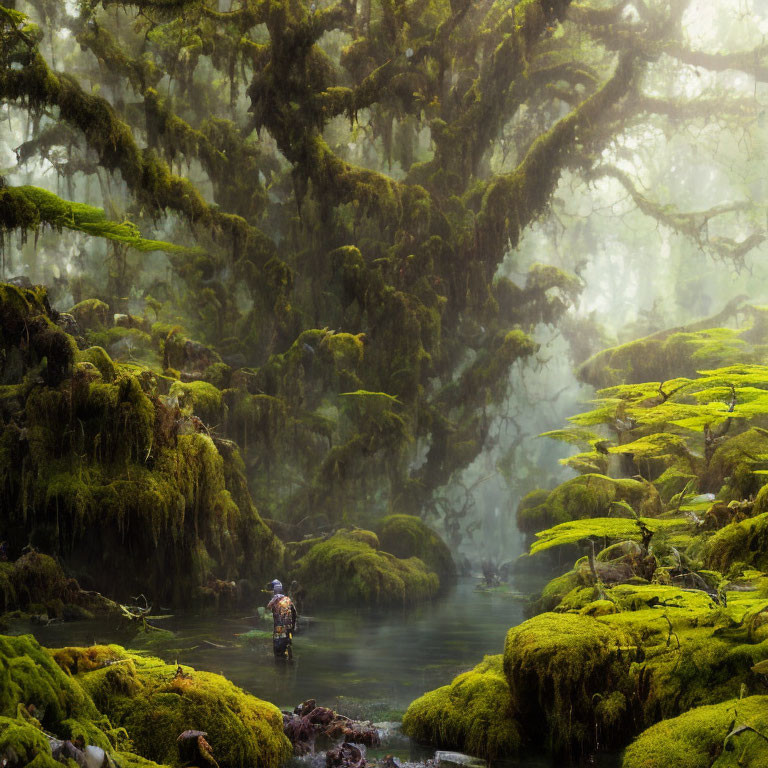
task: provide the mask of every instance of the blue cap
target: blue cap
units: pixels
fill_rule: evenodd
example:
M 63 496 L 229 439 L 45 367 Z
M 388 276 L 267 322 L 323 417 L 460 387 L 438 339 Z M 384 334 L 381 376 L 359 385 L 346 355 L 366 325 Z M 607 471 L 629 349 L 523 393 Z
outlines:
M 279 580 L 275 579 L 270 582 L 270 585 L 275 593 L 281 593 L 283 588 L 282 584 Z

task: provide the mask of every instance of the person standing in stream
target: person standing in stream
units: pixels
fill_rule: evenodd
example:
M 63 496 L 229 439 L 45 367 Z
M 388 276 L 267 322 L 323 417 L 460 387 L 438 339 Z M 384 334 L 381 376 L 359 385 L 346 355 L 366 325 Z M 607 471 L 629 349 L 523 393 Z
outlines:
M 292 639 L 297 620 L 297 611 L 291 598 L 283 594 L 282 582 L 274 578 L 267 586 L 273 590 L 273 596 L 266 608 L 272 611 L 274 623 L 273 636 L 273 651 L 276 659 L 292 659 Z

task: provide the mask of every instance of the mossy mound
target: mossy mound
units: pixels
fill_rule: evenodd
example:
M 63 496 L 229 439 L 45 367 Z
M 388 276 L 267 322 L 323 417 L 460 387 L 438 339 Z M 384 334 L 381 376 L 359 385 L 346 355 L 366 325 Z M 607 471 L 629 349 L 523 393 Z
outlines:
M 547 746 L 557 751 L 592 747 L 597 732 L 602 743 L 609 743 L 626 727 L 630 713 L 629 699 L 631 695 L 628 673 L 630 666 L 636 657 L 636 637 L 632 632 L 620 627 L 610 626 L 589 616 L 546 613 L 535 617 L 510 630 L 505 642 L 503 667 L 524 733 L 539 733 Z
M 84 331 L 97 331 L 102 329 L 111 324 L 110 308 L 108 304 L 96 298 L 92 298 L 81 301 L 70 309 L 69 312 L 75 319 L 80 327 Z
M 416 516 L 400 514 L 384 517 L 376 526 L 381 548 L 399 558 L 417 557 L 442 578 L 455 575 L 455 565 L 449 548 L 437 533 Z
M 24 717 L 19 711 L 20 705 L 29 713 L 30 704 L 39 717 L 40 724 L 46 729 L 64 738 L 74 738 L 74 731 L 86 726 L 87 722 L 99 719 L 100 715 L 91 700 L 78 683 L 66 675 L 47 651 L 30 636 L 9 637 L 0 635 L 0 715 L 10 718 Z M 95 743 L 105 748 L 109 744 L 102 733 Z M 31 723 L 31 718 L 26 718 L 27 722 Z
M 73 339 L 53 324 L 45 292 L 0 285 L 1 330 L 0 381 L 12 389 L 12 396 L 2 399 L 0 434 L 0 540 L 7 540 L 12 557 L 29 543 L 54 556 L 85 585 L 121 599 L 141 592 L 156 600 L 178 604 L 198 602 L 211 581 L 249 579 L 256 584 L 272 573 L 282 560 L 282 545 L 259 517 L 248 491 L 244 465 L 233 442 L 212 440 L 204 426 L 179 409 L 175 399 L 162 396 L 153 370 L 137 365 L 115 365 L 101 346 L 77 352 Z M 196 397 L 197 409 L 211 420 L 222 407 L 219 390 L 204 381 L 180 386 Z M 7 576 L 0 575 L 0 599 L 9 605 Z M 115 328 L 97 333 L 142 333 L 136 329 Z M 213 393 L 213 406 L 204 396 Z
M 70 373 L 76 350 L 75 341 L 54 323 L 45 288 L 23 289 L 12 285 L 0 283 L 0 371 L 0 385 L 17 384 L 32 371 L 48 385 L 55 386 Z
M 447 749 L 455 749 L 490 760 L 516 754 L 522 744 L 508 683 L 503 672 L 501 655 L 487 656 L 473 669 L 460 675 L 450 684 L 428 693 L 411 703 L 403 719 L 403 731 L 414 740 Z
M 291 755 L 291 746 L 283 732 L 282 715 L 277 707 L 248 694 L 220 675 L 167 664 L 156 658 L 133 655 L 118 646 L 98 646 L 88 649 L 66 648 L 55 652 L 55 657 L 74 678 L 114 725 L 125 728 L 137 752 L 145 758 L 170 765 L 181 765 L 176 740 L 181 732 L 189 729 L 206 731 L 217 762 L 221 767 L 261 766 L 265 768 L 277 768 Z
M 716 533 L 705 543 L 704 558 L 708 568 L 726 573 L 732 570 L 736 572 L 746 565 L 763 570 L 768 570 L 768 511 L 751 518 L 727 525 Z
M 95 346 L 84 350 L 78 350 L 75 358 L 77 362 L 84 362 L 92 364 L 100 373 L 104 381 L 109 382 L 113 382 L 117 374 L 117 370 L 111 358 L 102 347 Z
M 62 765 L 53 759 L 49 740 L 46 734 L 54 734 L 56 738 L 73 740 L 80 737 L 86 745 L 92 745 L 111 752 L 119 741 L 125 742 L 124 735 L 114 730 L 109 721 L 96 707 L 79 682 L 70 678 L 56 663 L 49 652 L 38 644 L 31 636 L 9 637 L 0 635 L 0 759 L 4 756 L 16 756 L 17 766 L 31 765 L 35 768 L 54 768 Z
M 45 611 L 50 618 L 83 618 L 97 613 L 105 615 L 119 612 L 118 605 L 96 593 L 82 590 L 74 579 L 67 578 L 60 566 L 52 557 L 35 552 L 28 552 L 14 562 L 0 563 L 0 608 L 1 612 L 26 611 L 31 608 Z
M 624 752 L 621 768 L 725 768 L 761 768 L 768 764 L 768 701 L 767 696 L 753 696 L 742 699 L 734 699 L 713 705 L 698 707 L 675 718 L 660 722 L 643 732 Z
M 768 431 L 752 428 L 744 432 L 729 438 L 715 450 L 702 482 L 702 488 L 717 493 L 721 491 L 719 498 L 740 500 L 755 496 L 768 480 L 768 476 L 754 473 L 754 469 L 763 466 L 759 458 L 768 454 Z
M 176 740 L 187 729 L 205 730 L 219 765 L 228 768 L 258 766 L 277 768 L 289 757 L 292 748 L 283 733 L 282 716 L 276 707 L 246 693 L 221 676 L 166 664 L 159 659 L 134 655 L 117 646 L 93 646 L 86 648 L 43 649 L 31 636 L 0 637 L 0 755 L 13 753 L 17 765 L 50 768 L 62 765 L 52 759 L 48 733 L 59 739 L 78 739 L 107 751 L 120 766 L 135 768 L 154 768 L 154 760 L 171 766 L 182 766 Z
M 517 522 L 519 529 L 527 533 L 533 533 L 558 524 L 582 518 L 605 517 L 626 517 L 628 513 L 622 506 L 622 502 L 628 504 L 641 516 L 653 517 L 659 514 L 662 508 L 661 501 L 657 491 L 651 484 L 631 479 L 615 479 L 596 474 L 586 474 L 567 481 L 546 495 L 541 503 L 533 507 L 532 503 L 537 497 L 526 496 L 518 509 Z
M 214 385 L 205 381 L 195 381 L 186 383 L 179 381 L 172 383 L 169 393 L 171 397 L 176 397 L 182 410 L 187 409 L 202 420 L 205 424 L 211 427 L 223 425 L 226 419 L 227 407 L 223 401 L 221 391 Z
M 435 595 L 439 588 L 439 577 L 417 558 L 400 559 L 389 553 L 375 549 L 368 541 L 361 540 L 359 532 L 339 531 L 329 539 L 315 543 L 297 562 L 294 575 L 307 592 L 307 600 L 337 602 L 374 606 L 411 604 L 425 600 Z

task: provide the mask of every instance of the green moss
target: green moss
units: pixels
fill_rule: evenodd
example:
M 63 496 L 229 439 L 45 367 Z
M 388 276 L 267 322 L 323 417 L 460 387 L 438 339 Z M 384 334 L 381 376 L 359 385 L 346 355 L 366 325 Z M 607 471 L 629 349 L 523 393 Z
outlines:
M 96 367 L 101 374 L 104 381 L 109 382 L 113 382 L 117 374 L 115 366 L 111 358 L 102 347 L 95 346 L 84 350 L 78 350 L 75 358 L 77 362 L 86 362 L 91 364 Z
M 705 330 L 686 332 L 665 331 L 599 352 L 583 364 L 577 371 L 579 379 L 599 389 L 622 384 L 666 381 L 685 376 L 694 376 L 698 370 L 760 360 L 756 352 L 740 336 L 739 332 L 725 328 L 715 328 Z
M 405 559 L 415 557 L 420 559 L 442 579 L 455 574 L 455 566 L 449 549 L 440 536 L 419 518 L 411 515 L 398 514 L 385 517 L 376 526 L 381 548 L 397 557 Z
M 741 699 L 733 699 L 716 704 L 696 708 L 679 716 L 654 725 L 642 733 L 624 752 L 621 768 L 726 768 L 730 767 L 757 768 L 768 763 L 768 697 L 764 696 L 754 696 Z M 746 730 L 740 734 L 733 731 L 743 726 L 755 729 L 758 733 Z
M 51 318 L 51 312 L 45 288 L 23 289 L 0 283 L 0 378 L 0 384 L 18 384 L 27 373 L 34 371 L 36 377 L 42 375 L 46 384 L 56 387 L 70 372 L 76 349 L 74 339 L 54 324 Z
M 537 612 L 552 611 L 558 606 L 566 595 L 576 589 L 580 589 L 586 585 L 581 570 L 574 569 L 549 581 L 543 590 L 535 605 Z
M 558 524 L 577 519 L 609 516 L 626 517 L 628 513 L 618 502 L 627 502 L 639 515 L 653 517 L 660 513 L 662 508 L 658 492 L 651 484 L 629 479 L 614 479 L 594 474 L 586 474 L 565 482 L 548 494 L 543 501 L 536 506 L 532 504 L 538 497 L 526 498 L 525 503 L 518 511 L 517 525 L 523 531 L 532 533 Z
M 277 707 L 248 694 L 219 675 L 184 667 L 184 675 L 177 675 L 177 665 L 169 665 L 156 658 L 133 655 L 116 646 L 108 646 L 103 652 L 122 662 L 84 672 L 78 658 L 75 678 L 114 725 L 125 728 L 137 752 L 145 758 L 170 765 L 180 765 L 176 739 L 181 732 L 188 729 L 206 730 L 218 765 L 229 768 L 259 765 L 268 768 L 277 768 L 291 755 L 291 747 L 283 733 L 282 716 Z
M 459 750 L 491 761 L 516 755 L 521 745 L 521 737 L 515 717 L 514 705 L 502 667 L 502 655 L 488 656 L 473 669 L 458 676 L 451 684 L 425 694 L 410 705 L 403 719 L 403 731 L 414 740 L 442 748 Z
M 104 347 L 115 360 L 135 362 L 158 368 L 158 355 L 153 345 L 150 335 L 137 328 L 128 328 L 120 326 L 113 326 L 108 328 L 87 332 L 87 339 L 90 345 Z
M 62 764 L 53 759 L 48 739 L 42 731 L 34 725 L 19 718 L 12 718 L 0 716 L 0 755 L 14 755 L 21 766 L 31 765 L 37 768 L 57 768 Z
M 400 559 L 389 553 L 375 550 L 365 541 L 360 540 L 360 536 L 340 531 L 329 539 L 313 545 L 296 565 L 295 577 L 306 590 L 308 599 L 344 602 L 369 605 L 404 605 L 419 602 L 433 596 L 439 588 L 439 579 L 419 558 Z
M 232 374 L 232 370 L 229 366 L 222 362 L 216 362 L 208 366 L 203 373 L 203 379 L 218 389 L 227 389 L 230 385 Z
M 101 330 L 107 326 L 111 325 L 111 318 L 109 305 L 98 299 L 93 298 L 84 300 L 72 307 L 69 311 L 75 318 L 83 331 L 94 331 Z
M 0 636 L 0 715 L 10 718 L 16 718 L 20 704 L 26 707 L 33 704 L 43 727 L 55 733 L 67 736 L 71 731 L 71 724 L 80 721 L 99 721 L 100 716 L 93 703 L 78 683 L 68 678 L 47 651 L 41 647 L 31 636 L 8 637 Z M 88 742 L 104 747 L 110 746 L 103 733 L 97 734 L 98 729 L 91 726 L 92 735 L 97 740 Z
M 598 541 L 602 538 L 603 542 L 621 540 L 642 541 L 647 532 L 663 531 L 668 534 L 673 531 L 690 529 L 691 523 L 685 519 L 623 518 L 587 518 L 559 524 L 549 529 L 536 533 L 536 541 L 531 545 L 530 553 L 534 554 L 556 547 L 577 543 L 593 538 Z
M 704 488 L 716 492 L 721 491 L 720 497 L 727 501 L 731 499 L 740 500 L 755 496 L 768 479 L 765 475 L 757 474 L 752 470 L 764 467 L 764 456 L 768 455 L 768 435 L 765 430 L 752 428 L 744 432 L 727 439 L 715 450 L 703 480 Z
M 707 567 L 726 573 L 736 564 L 747 565 L 764 570 L 768 570 L 768 511 L 749 519 L 727 525 L 712 536 L 705 544 L 704 556 Z
M 207 425 L 212 427 L 223 424 L 226 420 L 227 408 L 223 401 L 221 391 L 214 385 L 205 381 L 196 381 L 185 383 L 177 380 L 172 385 L 169 393 L 171 397 L 177 397 L 181 408 L 188 410 L 196 415 Z
M 190 250 L 170 243 L 142 238 L 136 226 L 129 222 L 119 223 L 108 219 L 102 209 L 81 203 L 64 200 L 48 190 L 32 186 L 19 186 L 0 188 L 0 231 L 29 230 L 45 225 L 59 229 L 65 228 L 116 241 L 142 251 L 186 252 Z
M 507 635 L 504 651 L 504 670 L 523 730 L 531 735 L 536 731 L 548 746 L 557 750 L 570 750 L 576 745 L 589 748 L 596 738 L 608 744 L 628 722 L 631 691 L 628 674 L 630 666 L 636 655 L 636 639 L 633 633 L 621 627 L 612 627 L 588 616 L 544 613 L 511 629 Z M 595 696 L 606 698 L 617 692 L 625 697 L 622 706 L 601 712 L 595 708 Z

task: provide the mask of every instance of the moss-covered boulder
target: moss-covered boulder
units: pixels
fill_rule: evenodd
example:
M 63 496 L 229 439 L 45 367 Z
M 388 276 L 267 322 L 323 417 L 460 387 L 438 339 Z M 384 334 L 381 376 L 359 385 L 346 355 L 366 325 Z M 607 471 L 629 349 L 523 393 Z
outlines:
M 732 570 L 739 572 L 743 566 L 749 566 L 763 570 L 768 570 L 768 511 L 751 518 L 726 525 L 705 542 L 704 555 L 706 567 L 726 573 Z
M 298 561 L 293 575 L 306 591 L 307 600 L 338 602 L 370 606 L 405 605 L 419 602 L 434 596 L 439 588 L 439 577 L 418 558 L 401 559 L 374 547 L 371 540 L 364 540 L 359 531 L 340 531 L 328 539 L 314 543 Z
M 0 636 L 0 759 L 7 758 L 13 765 L 52 768 L 62 765 L 52 758 L 49 737 L 82 741 L 105 750 L 117 764 L 129 768 L 155 768 L 152 759 L 170 766 L 182 766 L 176 739 L 185 729 L 206 730 L 218 764 L 224 768 L 277 768 L 290 756 L 291 747 L 283 733 L 282 716 L 276 707 L 246 693 L 221 676 L 166 664 L 157 658 L 135 656 L 116 646 L 96 646 L 48 651 L 29 636 L 15 637 Z
M 636 658 L 636 638 L 632 632 L 622 627 L 610 626 L 590 616 L 546 613 L 535 617 L 510 630 L 505 641 L 503 668 L 521 725 L 527 734 L 541 733 L 546 746 L 559 751 L 593 747 L 596 732 L 603 743 L 608 743 L 626 727 L 631 713 L 629 703 L 632 692 L 628 673 L 631 664 Z
M 177 397 L 181 409 L 187 409 L 202 420 L 205 424 L 211 427 L 223 425 L 226 419 L 227 407 L 222 400 L 222 392 L 214 385 L 205 381 L 182 382 L 178 381 L 172 384 L 169 393 L 171 397 Z
M 62 738 L 73 738 L 80 733 L 86 737 L 86 742 L 107 748 L 110 742 L 93 721 L 101 721 L 101 725 L 108 725 L 78 682 L 71 679 L 57 664 L 50 654 L 30 636 L 9 637 L 0 635 L 0 715 L 11 719 L 21 717 L 25 723 L 35 725 L 33 718 L 38 720 L 42 727 Z
M 517 520 L 518 528 L 527 533 L 534 533 L 561 523 L 582 518 L 617 516 L 627 516 L 628 512 L 623 507 L 624 503 L 629 504 L 639 516 L 653 517 L 659 514 L 662 508 L 660 496 L 652 484 L 632 479 L 615 479 L 596 474 L 587 474 L 566 481 L 545 496 L 525 497 L 518 509 Z M 539 498 L 543 500 L 535 507 L 532 502 Z
M 75 358 L 77 362 L 89 363 L 95 367 L 101 375 L 104 381 L 109 382 L 113 382 L 117 374 L 117 370 L 114 363 L 108 354 L 102 347 L 95 346 L 84 350 L 78 350 Z
M 96 298 L 82 300 L 68 311 L 75 319 L 80 327 L 85 331 L 98 331 L 111 324 L 110 309 L 108 304 Z
M 723 442 L 715 451 L 702 481 L 702 489 L 717 493 L 722 490 L 720 496 L 726 500 L 740 500 L 755 496 L 768 480 L 767 476 L 755 473 L 754 469 L 761 468 L 760 457 L 768 454 L 768 432 L 762 429 L 752 428 L 742 433 L 733 436 Z
M 76 580 L 67 577 L 58 563 L 49 556 L 34 551 L 26 553 L 14 562 L 0 562 L 0 612 L 41 610 L 51 618 L 86 618 L 96 614 L 106 615 L 120 613 L 117 604 L 95 592 L 82 590 Z
M 621 768 L 745 768 L 761 768 L 768 764 L 768 696 L 753 696 L 742 699 L 733 699 L 716 704 L 695 708 L 677 717 L 655 724 L 641 734 L 624 752 Z
M 447 749 L 459 750 L 491 761 L 516 754 L 521 746 L 521 738 L 508 683 L 503 672 L 501 655 L 485 656 L 483 661 L 473 669 L 460 675 L 450 684 L 425 694 L 410 705 L 403 719 L 403 731 L 414 740 Z
M 98 708 L 109 718 L 113 725 L 125 728 L 137 753 L 151 760 L 173 766 L 181 764 L 176 741 L 179 734 L 188 729 L 206 731 L 216 760 L 222 768 L 254 766 L 277 768 L 291 755 L 291 746 L 283 732 L 282 716 L 278 708 L 245 692 L 220 675 L 167 664 L 156 658 L 133 655 L 118 646 L 96 646 L 88 649 L 66 648 L 54 652 L 54 657 L 91 698 Z
M 402 514 L 394 514 L 383 518 L 376 526 L 381 549 L 403 559 L 414 557 L 421 559 L 428 567 L 442 578 L 455 575 L 455 567 L 451 553 L 448 547 L 439 535 L 419 518 L 415 516 Z

